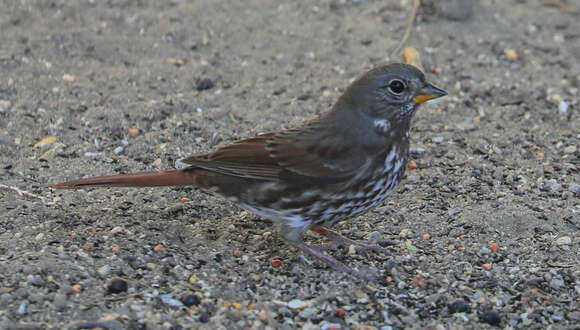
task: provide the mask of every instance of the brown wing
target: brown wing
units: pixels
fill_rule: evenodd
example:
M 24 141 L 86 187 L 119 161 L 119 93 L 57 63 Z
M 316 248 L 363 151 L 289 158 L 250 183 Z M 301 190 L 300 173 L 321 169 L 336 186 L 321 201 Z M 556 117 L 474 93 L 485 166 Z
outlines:
M 280 166 L 290 171 L 304 176 L 334 179 L 346 178 L 355 174 L 365 162 L 367 158 L 363 150 L 357 147 L 355 142 L 339 134 L 336 129 L 328 126 L 332 122 L 326 118 L 316 120 L 299 129 L 285 131 L 277 134 L 269 140 L 266 148 L 270 153 L 271 157 L 275 158 Z
M 282 169 L 274 158 L 272 158 L 266 148 L 266 144 L 268 139 L 274 136 L 274 133 L 260 135 L 249 139 L 238 141 L 230 145 L 220 148 L 215 151 L 208 154 L 192 156 L 181 160 L 183 163 L 228 175 L 266 180 L 277 180 Z
M 208 154 L 199 156 L 194 156 L 181 160 L 181 162 L 208 170 L 230 175 L 265 180 L 290 180 L 302 177 L 334 181 L 350 177 L 365 163 L 366 157 L 363 151 L 357 148 L 352 141 L 345 141 L 336 135 L 336 131 L 325 126 L 329 122 L 324 120 L 315 120 L 297 129 L 274 133 L 264 134 L 250 139 L 239 141 Z

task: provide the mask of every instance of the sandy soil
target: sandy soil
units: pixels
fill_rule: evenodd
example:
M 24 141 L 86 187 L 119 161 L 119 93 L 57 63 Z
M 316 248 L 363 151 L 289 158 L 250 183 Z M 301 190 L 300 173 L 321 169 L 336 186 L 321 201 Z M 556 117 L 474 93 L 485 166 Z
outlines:
M 52 190 L 51 183 L 85 176 L 170 168 L 176 159 L 255 134 L 295 126 L 327 110 L 352 79 L 384 61 L 400 61 L 400 55 L 390 56 L 403 34 L 411 9 L 411 1 L 336 0 L 315 2 L 303 1 L 0 1 L 0 277 L 0 325 L 7 329 L 66 328 L 299 328 L 485 328 L 494 326 L 520 328 L 574 328 L 580 324 L 580 209 L 578 89 L 580 66 L 580 1 L 424 1 L 408 44 L 420 50 L 429 79 L 451 93 L 445 101 L 420 109 L 412 131 L 415 168 L 408 171 L 404 182 L 385 205 L 334 228 L 350 238 L 392 242 L 391 256 L 353 254 L 339 248 L 331 253 L 353 268 L 378 270 L 383 274 L 377 283 L 366 283 L 335 272 L 314 260 L 307 261 L 286 245 L 268 223 L 230 203 L 192 188 L 130 189 Z M 49 136 L 56 141 L 36 144 Z M 21 195 L 12 186 L 29 193 Z

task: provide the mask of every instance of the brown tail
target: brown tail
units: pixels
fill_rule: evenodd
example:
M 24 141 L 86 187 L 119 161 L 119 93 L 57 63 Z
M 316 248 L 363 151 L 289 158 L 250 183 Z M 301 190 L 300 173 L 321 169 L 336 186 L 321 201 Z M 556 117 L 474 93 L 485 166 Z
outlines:
M 158 172 L 147 172 L 122 175 L 96 177 L 71 181 L 56 184 L 52 187 L 59 189 L 75 189 L 92 186 L 111 187 L 143 187 L 166 186 L 193 185 L 197 184 L 198 178 L 198 174 L 196 170 L 170 170 Z

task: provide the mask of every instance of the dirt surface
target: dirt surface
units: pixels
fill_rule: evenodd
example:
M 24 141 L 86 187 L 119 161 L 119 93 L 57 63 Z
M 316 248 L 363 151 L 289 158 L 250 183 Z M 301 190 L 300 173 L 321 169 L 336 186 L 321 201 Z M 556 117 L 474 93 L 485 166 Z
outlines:
M 420 108 L 412 132 L 414 167 L 385 205 L 334 228 L 354 240 L 391 241 L 392 257 L 335 250 L 330 252 L 353 269 L 375 269 L 382 274 L 376 283 L 368 283 L 334 272 L 315 260 L 306 261 L 265 222 L 233 204 L 193 188 L 53 190 L 50 184 L 79 177 L 169 168 L 179 158 L 260 133 L 295 126 L 327 110 L 353 79 L 381 62 L 400 61 L 400 54 L 390 56 L 403 34 L 412 6 L 411 1 L 189 1 L 0 1 L 0 279 L 0 325 L 9 328 L 133 328 L 137 329 L 224 328 L 394 328 L 453 327 L 574 328 L 580 324 L 580 209 L 578 87 L 580 68 L 580 1 L 424 1 L 407 44 L 420 50 L 428 78 L 451 94 L 442 102 Z M 307 236 L 307 243 L 320 243 L 319 238 Z

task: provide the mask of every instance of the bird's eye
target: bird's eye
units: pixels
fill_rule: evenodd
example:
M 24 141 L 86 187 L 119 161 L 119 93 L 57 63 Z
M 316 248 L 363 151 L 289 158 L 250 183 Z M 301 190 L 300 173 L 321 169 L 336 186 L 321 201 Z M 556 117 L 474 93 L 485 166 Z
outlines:
M 405 90 L 405 86 L 404 82 L 398 79 L 394 79 L 389 82 L 388 87 L 389 91 L 393 93 L 394 94 L 399 95 Z

